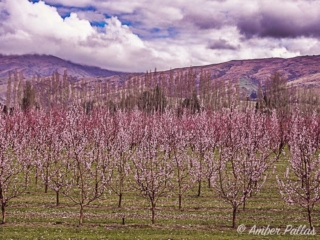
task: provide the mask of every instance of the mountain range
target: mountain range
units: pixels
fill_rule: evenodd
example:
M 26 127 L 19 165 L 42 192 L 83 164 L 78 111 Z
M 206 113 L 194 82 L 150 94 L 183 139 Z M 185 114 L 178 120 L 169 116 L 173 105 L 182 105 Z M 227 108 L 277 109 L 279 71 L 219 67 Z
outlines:
M 307 87 L 315 87 L 320 89 L 320 55 L 313 56 L 301 56 L 287 59 L 283 58 L 274 58 L 243 60 L 234 60 L 222 63 L 203 66 L 196 66 L 192 67 L 199 78 L 201 70 L 210 73 L 213 79 L 239 81 L 241 87 L 247 89 L 248 92 L 255 92 L 259 83 L 263 83 L 269 78 L 271 74 L 277 71 L 287 78 L 289 83 L 296 86 Z M 9 71 L 22 71 L 25 78 L 31 78 L 38 75 L 42 77 L 50 76 L 57 71 L 62 75 L 65 69 L 70 76 L 79 79 L 97 79 L 105 81 L 121 82 L 133 75 L 138 75 L 142 73 L 129 73 L 113 71 L 97 67 L 78 64 L 53 56 L 47 55 L 32 55 L 0 55 L 0 95 L 3 100 L 3 95 L 5 91 Z M 174 74 L 180 71 L 188 71 L 189 68 L 172 69 Z M 163 75 L 168 75 L 170 71 L 163 71 Z
M 8 76 L 9 71 L 13 71 L 17 70 L 18 72 L 22 71 L 25 78 L 29 78 L 34 76 L 38 76 L 44 77 L 52 75 L 53 73 L 57 71 L 62 75 L 66 69 L 69 75 L 77 78 L 96 77 L 102 76 L 107 77 L 117 75 L 124 75 L 125 73 L 113 71 L 108 70 L 97 67 L 78 64 L 68 61 L 62 59 L 54 56 L 48 55 L 29 55 L 0 55 L 0 77 L 4 77 Z
M 271 58 L 247 60 L 235 60 L 223 63 L 199 67 L 203 69 L 201 70 L 210 71 L 214 79 L 229 80 L 233 81 L 238 80 L 243 84 L 252 84 L 263 83 L 276 71 L 281 73 L 287 80 L 290 85 L 305 87 L 320 87 L 320 55 L 315 56 L 301 56 L 287 59 L 283 58 Z

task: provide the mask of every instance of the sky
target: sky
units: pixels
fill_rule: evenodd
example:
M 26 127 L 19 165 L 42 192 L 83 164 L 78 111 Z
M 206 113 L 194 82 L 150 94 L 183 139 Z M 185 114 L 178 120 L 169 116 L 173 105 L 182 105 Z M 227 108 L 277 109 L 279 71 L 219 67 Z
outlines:
M 152 70 L 166 70 L 175 68 L 205 65 L 239 59 L 248 59 L 278 57 L 287 58 L 304 55 L 320 55 L 320 0 L 43 0 L 0 0 L 0 54 L 46 54 L 55 56 L 78 63 L 95 66 L 111 70 L 130 72 L 143 72 Z

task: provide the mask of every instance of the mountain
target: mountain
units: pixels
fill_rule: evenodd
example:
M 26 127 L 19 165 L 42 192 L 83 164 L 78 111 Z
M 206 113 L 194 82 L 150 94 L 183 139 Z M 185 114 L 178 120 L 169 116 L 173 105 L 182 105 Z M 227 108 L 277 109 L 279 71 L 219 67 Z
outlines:
M 234 60 L 222 63 L 203 66 L 197 66 L 191 67 L 196 74 L 199 81 L 201 70 L 210 74 L 213 80 L 217 80 L 239 82 L 241 87 L 249 94 L 257 91 L 259 82 L 263 84 L 272 74 L 277 71 L 287 78 L 289 85 L 301 87 L 316 88 L 320 89 L 320 55 L 314 56 L 301 56 L 287 59 L 281 58 L 251 59 L 253 60 Z M 10 55 L 8 56 L 0 55 L 0 101 L 5 100 L 6 85 L 9 71 L 23 71 L 24 77 L 29 78 L 39 75 L 42 77 L 50 76 L 57 71 L 62 75 L 65 69 L 69 75 L 79 79 L 85 79 L 88 81 L 96 82 L 108 81 L 116 85 L 121 84 L 128 79 L 133 76 L 143 79 L 145 77 L 140 73 L 127 73 L 111 71 L 99 68 L 77 64 L 59 58 L 54 56 L 44 55 Z M 159 72 L 164 76 L 169 77 L 170 74 L 176 76 L 181 73 L 185 73 L 191 69 L 188 67 Z
M 103 77 L 108 77 L 118 75 L 123 75 L 126 73 L 107 70 L 96 67 L 89 66 L 78 64 L 68 61 L 59 58 L 54 56 L 48 55 L 29 55 L 0 55 L 0 77 L 7 77 L 10 70 L 11 71 L 17 70 L 19 73 L 21 70 L 26 78 L 30 78 L 38 75 L 42 77 L 50 76 L 57 71 L 62 75 L 66 69 L 69 75 L 78 78 Z
M 275 71 L 280 72 L 287 80 L 289 85 L 301 87 L 311 87 L 320 88 L 320 55 L 315 56 L 301 56 L 287 59 L 283 58 L 269 58 L 263 59 L 241 60 L 234 60 L 222 63 L 203 66 L 198 66 L 192 67 L 193 71 L 197 74 L 197 78 L 199 79 L 201 71 L 209 73 L 212 77 L 212 80 L 217 80 L 239 82 L 241 87 L 249 93 L 256 92 L 259 83 L 263 84 Z M 173 69 L 173 76 L 175 76 L 180 72 L 186 73 L 191 68 L 181 68 L 179 69 Z M 163 74 L 169 76 L 170 71 L 164 71 Z
M 320 87 L 320 55 L 316 56 L 301 56 L 287 59 L 281 58 L 253 59 L 255 60 L 235 60 L 224 63 L 205 66 L 201 67 L 196 67 L 212 73 L 215 79 L 238 81 L 242 84 L 248 84 L 252 83 L 256 85 L 260 82 L 263 84 L 270 76 L 273 73 L 277 71 L 281 73 L 286 78 L 290 85 L 314 87 Z
M 6 98 L 7 84 L 9 72 L 14 72 L 15 71 L 19 72 L 23 72 L 23 76 L 27 79 L 37 76 L 43 77 L 47 77 L 58 71 L 58 73 L 63 74 L 66 69 L 68 74 L 68 75 L 78 80 L 82 79 L 86 79 L 88 81 L 107 81 L 112 82 L 115 84 L 125 81 L 127 77 L 127 73 L 112 71 L 104 69 L 97 67 L 78 64 L 68 61 L 62 59 L 54 56 L 48 55 L 39 55 L 35 54 L 33 55 L 29 54 L 25 55 L 0 55 L 0 103 L 4 103 Z

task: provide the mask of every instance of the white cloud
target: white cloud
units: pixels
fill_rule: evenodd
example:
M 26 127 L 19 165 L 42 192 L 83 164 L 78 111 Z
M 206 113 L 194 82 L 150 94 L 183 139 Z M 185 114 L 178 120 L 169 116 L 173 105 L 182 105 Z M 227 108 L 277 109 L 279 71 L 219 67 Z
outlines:
M 50 54 L 76 62 L 103 67 L 114 70 L 131 71 L 140 71 L 153 70 L 156 66 L 160 71 L 171 68 L 210 64 L 235 59 L 273 57 L 290 57 L 302 54 L 320 54 L 320 28 L 318 23 L 320 19 L 320 1 L 294 0 L 283 0 L 281 5 L 285 7 L 278 8 L 278 0 L 254 0 L 250 1 L 236 0 L 199 0 L 195 1 L 183 0 L 155 0 L 151 1 L 143 0 L 108 0 L 104 1 L 92 0 L 51 0 L 41 1 L 33 4 L 26 0 L 1 0 L 0 5 L 0 53 L 11 54 L 37 53 Z M 90 22 L 106 22 L 105 28 L 98 28 L 91 25 Z M 59 14 L 68 12 L 72 12 L 69 17 L 62 18 Z M 52 7 L 48 3 L 64 5 L 60 8 Z M 105 15 L 114 16 L 106 19 Z M 130 23 L 127 27 L 123 22 Z
M 105 16 L 97 11 L 76 11 L 77 15 L 80 19 L 84 19 L 89 21 L 92 22 L 103 22 L 105 20 Z
M 115 17 L 105 20 L 107 24 L 103 32 L 99 31 L 95 28 L 91 26 L 89 21 L 78 18 L 77 14 L 71 13 L 70 17 L 62 19 L 58 13 L 56 8 L 48 6 L 44 2 L 34 3 L 34 4 L 24 0 L 7 0 L 0 6 L 9 13 L 1 27 L 0 46 L 0 51 L 7 54 L 40 53 L 52 54 L 77 62 L 89 64 L 93 63 L 102 67 L 108 67 L 117 70 L 143 70 L 138 64 L 143 64 L 136 59 L 136 54 L 145 53 L 147 50 L 139 37 L 131 32 L 127 26 L 123 26 L 119 20 Z

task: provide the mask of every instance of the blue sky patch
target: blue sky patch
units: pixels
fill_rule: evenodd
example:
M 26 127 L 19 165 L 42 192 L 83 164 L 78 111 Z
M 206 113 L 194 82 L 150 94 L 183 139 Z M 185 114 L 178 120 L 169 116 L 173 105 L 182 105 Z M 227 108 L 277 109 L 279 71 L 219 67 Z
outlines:
M 90 21 L 91 26 L 99 27 L 102 28 L 106 26 L 108 24 L 104 21 L 98 22 L 93 22 L 95 21 L 91 22 Z
M 171 27 L 166 29 L 162 29 L 157 27 L 155 27 L 151 29 L 146 29 L 146 31 L 150 33 L 150 36 L 140 36 L 145 39 L 163 38 L 163 39 L 167 38 L 171 38 L 175 36 L 179 33 L 177 29 L 173 27 Z
M 59 13 L 62 18 L 64 19 L 70 17 L 71 13 L 72 12 L 68 12 L 68 13 L 61 14 Z
M 121 21 L 121 18 L 120 20 L 123 26 L 124 25 L 129 26 L 133 26 L 133 23 L 129 21 Z

